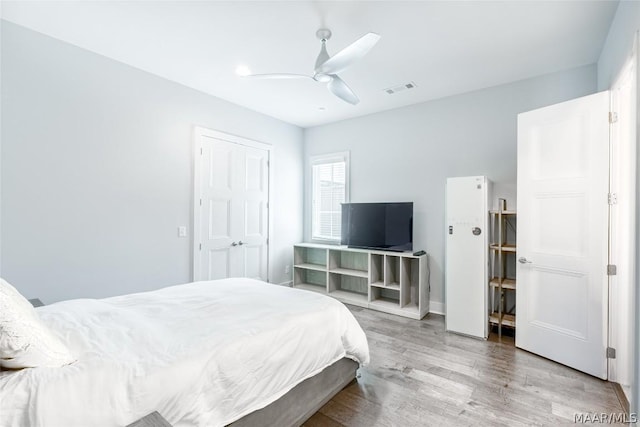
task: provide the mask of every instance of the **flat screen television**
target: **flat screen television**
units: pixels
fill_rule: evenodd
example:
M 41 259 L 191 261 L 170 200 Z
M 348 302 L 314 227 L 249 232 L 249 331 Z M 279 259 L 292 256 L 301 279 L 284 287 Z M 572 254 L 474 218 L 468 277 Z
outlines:
M 411 251 L 413 248 L 412 244 L 413 202 L 396 202 L 392 203 L 342 203 L 342 222 L 341 244 L 353 248 L 376 249 L 392 251 Z

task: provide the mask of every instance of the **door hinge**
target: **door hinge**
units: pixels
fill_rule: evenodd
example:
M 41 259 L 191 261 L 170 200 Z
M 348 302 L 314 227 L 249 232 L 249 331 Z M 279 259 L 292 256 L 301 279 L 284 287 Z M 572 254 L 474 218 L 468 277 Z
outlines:
M 617 193 L 608 193 L 608 197 L 607 198 L 608 200 L 608 204 L 611 205 L 617 204 Z
M 200 155 L 203 155 L 203 149 L 201 146 L 200 151 Z
M 611 359 L 615 359 L 616 357 L 616 352 L 615 348 L 609 347 L 607 347 L 606 350 L 606 358 Z
M 200 252 L 202 249 L 202 245 L 200 242 L 199 247 Z
M 617 265 L 609 264 L 607 266 L 607 275 L 610 276 L 617 275 Z
M 199 203 L 201 207 L 202 205 L 202 199 L 200 197 Z
M 266 238 L 266 245 L 270 244 L 269 243 L 269 238 Z
M 615 112 L 609 112 L 609 123 L 612 124 L 617 122 L 618 120 L 618 114 Z

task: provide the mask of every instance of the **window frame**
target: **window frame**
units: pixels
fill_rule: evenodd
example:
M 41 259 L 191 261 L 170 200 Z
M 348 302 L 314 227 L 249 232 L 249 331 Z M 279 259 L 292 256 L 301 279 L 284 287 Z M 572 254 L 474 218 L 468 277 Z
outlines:
M 344 203 L 349 203 L 350 197 L 350 151 L 343 151 L 317 155 L 309 156 L 309 180 L 308 184 L 309 198 L 309 231 L 310 241 L 316 243 L 332 244 L 339 245 L 341 240 L 340 236 L 332 239 L 314 235 L 314 226 L 315 216 L 314 203 L 315 197 L 314 178 L 314 167 L 319 165 L 343 162 L 345 163 L 345 194 Z

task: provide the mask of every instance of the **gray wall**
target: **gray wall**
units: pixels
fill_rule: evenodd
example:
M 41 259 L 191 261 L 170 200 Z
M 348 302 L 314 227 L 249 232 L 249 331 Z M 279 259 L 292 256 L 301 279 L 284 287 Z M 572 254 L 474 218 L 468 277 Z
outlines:
M 621 1 L 619 5 L 598 62 L 598 86 L 599 90 L 609 89 L 622 69 L 632 50 L 634 40 L 636 33 L 640 28 L 640 2 Z M 635 338 L 634 347 L 633 365 L 634 371 L 632 385 L 632 393 L 630 405 L 631 412 L 637 414 L 640 410 L 640 326 L 640 311 L 636 309 L 640 304 L 640 278 L 637 274 L 636 267 L 635 294 L 634 306 L 631 311 L 636 315 L 633 332 Z M 636 217 L 636 229 L 635 244 L 637 257 L 636 266 L 640 266 L 640 218 Z M 636 176 L 636 200 L 640 202 L 640 172 Z M 637 150 L 637 156 L 636 165 L 640 164 L 640 150 Z M 640 99 L 640 92 L 637 96 L 637 103 Z M 640 113 L 640 108 L 637 108 L 637 113 Z M 636 72 L 640 72 L 637 67 Z
M 632 50 L 635 34 L 640 28 L 640 2 L 634 1 L 621 1 L 619 4 L 597 64 L 598 80 L 598 90 L 607 90 L 614 82 L 629 56 Z
M 351 173 L 350 198 L 352 202 L 384 201 L 414 201 L 414 249 L 425 249 L 430 255 L 432 309 L 443 310 L 444 288 L 444 206 L 446 177 L 485 175 L 494 182 L 494 196 L 508 198 L 508 207 L 515 207 L 516 165 L 516 117 L 518 113 L 593 93 L 596 89 L 596 66 L 590 65 L 584 67 L 384 112 L 305 130 L 305 157 L 337 151 L 349 150 L 351 154 Z M 305 221 L 305 237 L 309 238 L 310 223 Z M 309 213 L 309 199 L 305 198 L 305 211 Z
M 280 283 L 289 280 L 284 274 L 284 266 L 291 263 L 292 245 L 302 239 L 302 129 L 207 95 L 7 22 L 2 23 L 2 110 L 3 118 L 1 156 L 2 275 L 28 297 L 39 297 L 46 302 L 81 297 L 101 297 L 147 290 L 191 281 L 191 239 L 177 237 L 177 226 L 192 224 L 193 125 L 198 125 L 273 144 L 275 171 L 271 212 L 275 221 L 271 240 L 270 281 Z

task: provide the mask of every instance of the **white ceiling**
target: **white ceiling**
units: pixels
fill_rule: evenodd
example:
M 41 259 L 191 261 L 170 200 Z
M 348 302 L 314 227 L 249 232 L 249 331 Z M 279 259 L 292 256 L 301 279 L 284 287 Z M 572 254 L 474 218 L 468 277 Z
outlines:
M 613 1 L 300 1 L 66 1 L 2 1 L 2 15 L 4 19 L 232 102 L 303 127 L 308 127 L 497 85 L 596 62 L 618 3 Z M 326 45 L 331 56 L 370 30 L 383 36 L 365 58 L 340 75 L 362 100 L 355 106 L 345 103 L 329 93 L 324 85 L 310 80 L 249 80 L 240 78 L 234 73 L 238 65 L 247 65 L 253 73 L 284 72 L 310 74 L 320 47 L 314 33 L 321 27 L 330 28 L 334 35 Z M 382 90 L 411 80 L 418 88 L 389 95 Z

